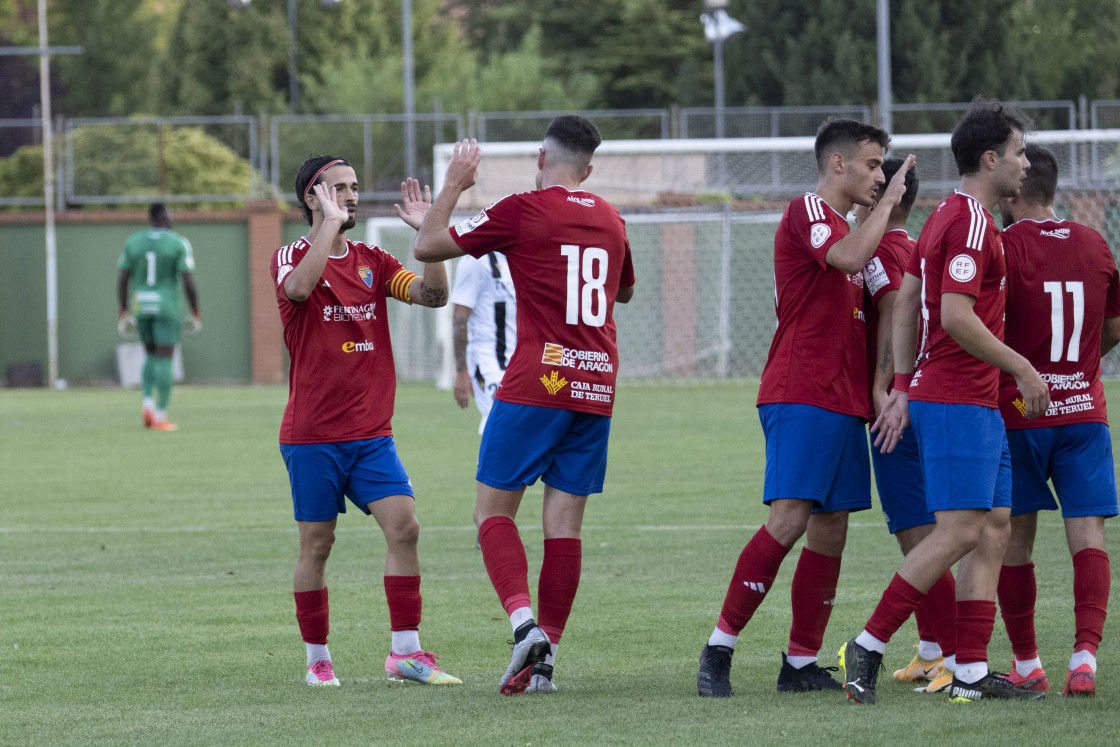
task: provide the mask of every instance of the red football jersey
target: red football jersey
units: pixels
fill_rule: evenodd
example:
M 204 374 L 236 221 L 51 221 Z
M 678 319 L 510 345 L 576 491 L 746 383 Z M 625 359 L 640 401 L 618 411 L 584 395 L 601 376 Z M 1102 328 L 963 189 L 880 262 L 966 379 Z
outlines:
M 303 303 L 293 303 L 282 288 L 284 279 L 305 257 L 310 245 L 305 237 L 277 251 L 270 265 L 290 360 L 289 397 L 280 428 L 280 442 L 290 444 L 350 441 L 391 435 L 396 378 L 385 305 L 386 297 L 406 298 L 408 284 L 416 277 L 387 252 L 349 239 L 345 256 L 330 258 L 313 292 Z
M 790 202 L 781 219 L 774 240 L 775 305 L 777 326 L 761 379 L 757 404 L 783 403 L 806 404 L 865 419 L 868 393 L 864 312 L 863 273 L 851 275 L 828 265 L 825 260 L 828 249 L 851 231 L 846 220 L 817 194 L 808 193 Z
M 872 257 L 862 270 L 868 298 L 866 305 L 868 390 L 869 394 L 869 419 L 873 420 L 875 416 L 874 407 L 870 394 L 878 359 L 877 341 L 879 317 L 877 303 L 889 292 L 899 290 L 907 266 L 916 248 L 916 241 L 910 237 L 904 227 L 886 232 Z M 891 390 L 892 382 L 888 379 L 887 392 Z
M 1051 405 L 1043 416 L 1029 421 L 1025 416 L 1022 398 L 1012 376 L 1001 373 L 999 406 L 1007 428 L 1047 427 L 1087 422 L 1108 423 L 1106 405 L 1100 374 L 1100 340 L 1105 317 L 1120 317 L 1120 277 L 1108 244 L 1098 232 L 1074 222 L 1020 220 L 1003 231 L 1008 277 L 1006 343 L 1032 363 L 1050 387 Z
M 943 328 L 941 322 L 942 294 L 959 293 L 976 298 L 973 311 L 992 334 L 1002 341 L 1004 334 L 1004 315 L 1006 296 L 1006 266 L 1000 234 L 990 213 L 973 197 L 957 191 L 938 206 L 925 223 L 907 272 L 922 279 L 922 308 L 923 328 L 918 366 L 911 383 L 910 400 L 998 407 L 998 368 L 968 354 Z
M 517 345 L 495 397 L 507 402 L 573 410 L 611 416 L 619 362 L 613 309 L 619 288 L 634 286 L 635 276 L 624 222 L 615 207 L 590 192 L 555 186 L 502 198 L 474 217 L 448 229 L 455 243 L 471 256 L 480 257 L 495 251 L 506 255 L 517 299 Z

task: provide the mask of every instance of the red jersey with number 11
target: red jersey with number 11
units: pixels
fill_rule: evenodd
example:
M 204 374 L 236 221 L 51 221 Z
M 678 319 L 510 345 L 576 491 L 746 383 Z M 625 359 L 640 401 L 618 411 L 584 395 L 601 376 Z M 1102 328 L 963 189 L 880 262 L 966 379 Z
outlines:
M 1088 422 L 1108 423 L 1103 386 L 1100 380 L 1100 345 L 1104 318 L 1120 316 L 1120 280 L 1115 262 L 1106 241 L 1096 231 L 1073 222 L 1020 220 L 1002 232 L 1008 265 L 1007 345 L 1026 357 L 1049 385 L 1051 405 L 1044 415 L 1028 421 L 1023 401 L 1013 377 L 1003 372 L 1000 382 L 1000 408 L 1008 429 L 1046 427 Z
M 494 251 L 506 254 L 517 301 L 517 346 L 495 398 L 507 402 L 573 410 L 611 416 L 619 362 L 613 308 L 620 287 L 634 286 L 635 278 L 624 222 L 614 206 L 587 191 L 571 191 L 559 185 L 540 190 L 507 196 L 471 218 L 449 229 L 451 237 L 463 251 L 477 258 Z

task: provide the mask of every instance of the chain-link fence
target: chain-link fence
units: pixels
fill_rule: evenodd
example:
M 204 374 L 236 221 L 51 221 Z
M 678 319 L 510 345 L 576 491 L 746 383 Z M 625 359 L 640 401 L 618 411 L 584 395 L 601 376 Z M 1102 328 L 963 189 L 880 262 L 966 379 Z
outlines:
M 434 146 L 472 135 L 485 143 L 538 142 L 557 111 L 503 112 L 355 115 L 177 117 L 64 119 L 58 151 L 58 206 L 137 205 L 155 199 L 186 204 L 229 204 L 264 198 L 288 198 L 298 166 L 312 153 L 336 153 L 354 163 L 365 200 L 392 201 L 404 176 L 414 176 L 429 184 L 436 181 L 430 156 Z M 712 138 L 716 130 L 716 111 L 711 108 L 603 110 L 582 112 L 598 124 L 606 142 L 625 140 L 683 140 Z M 788 184 L 806 182 L 800 157 L 775 151 L 721 156 L 704 164 L 709 192 L 733 195 L 780 195 Z M 723 130 L 728 138 L 813 137 L 822 120 L 832 115 L 872 122 L 875 113 L 865 105 L 791 107 L 729 107 L 722 110 Z M 0 120 L 0 186 L 0 207 L 42 206 L 41 151 L 20 146 L 42 143 L 41 122 L 31 119 Z M 1120 100 L 1100 100 L 1077 105 L 1069 101 L 1009 102 L 1033 117 L 1037 132 L 1076 129 L 1079 122 L 1099 129 L 1120 128 Z M 893 134 L 949 132 L 969 103 L 892 104 Z M 1099 168 L 1108 158 L 1098 142 L 1079 146 L 1062 146 L 1073 174 L 1078 178 L 1086 168 Z M 946 152 L 930 152 L 923 162 L 936 173 L 947 170 Z

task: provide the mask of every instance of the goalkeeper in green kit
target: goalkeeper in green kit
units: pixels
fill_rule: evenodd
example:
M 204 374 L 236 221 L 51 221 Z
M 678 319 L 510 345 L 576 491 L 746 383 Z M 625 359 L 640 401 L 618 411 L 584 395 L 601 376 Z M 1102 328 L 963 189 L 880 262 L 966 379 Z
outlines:
M 130 236 L 117 263 L 120 270 L 117 285 L 119 308 L 118 333 L 122 339 L 141 339 L 147 353 L 142 374 L 144 427 L 161 431 L 175 431 L 178 427 L 169 421 L 166 413 L 172 386 L 172 355 L 181 336 L 194 337 L 202 330 L 197 290 L 194 278 L 194 260 L 190 241 L 173 231 L 170 214 L 163 203 L 153 203 L 149 208 L 150 228 Z M 191 309 L 191 315 L 181 322 L 178 283 L 180 278 Z

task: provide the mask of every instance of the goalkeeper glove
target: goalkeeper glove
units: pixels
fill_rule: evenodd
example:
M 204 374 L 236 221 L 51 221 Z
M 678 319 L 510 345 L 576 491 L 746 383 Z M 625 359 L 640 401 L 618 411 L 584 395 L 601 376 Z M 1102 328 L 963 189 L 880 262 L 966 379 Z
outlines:
M 127 342 L 132 342 L 138 340 L 138 324 L 135 316 L 126 311 L 122 311 L 119 316 L 117 327 L 117 332 L 120 339 Z
M 184 336 L 189 339 L 193 339 L 199 335 L 202 329 L 202 322 L 199 313 L 195 312 L 183 320 L 182 332 Z

